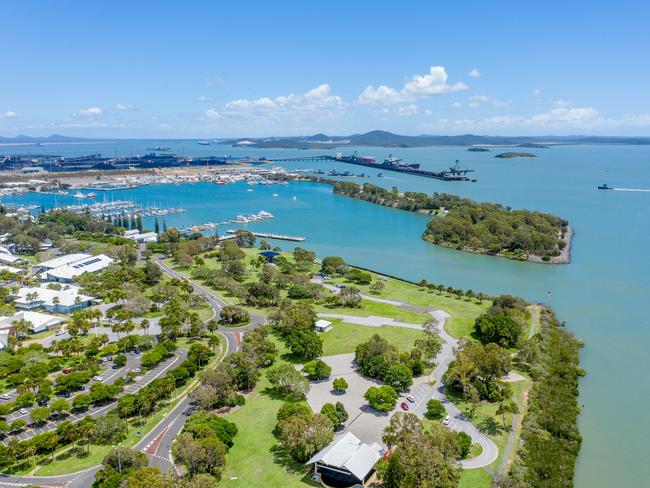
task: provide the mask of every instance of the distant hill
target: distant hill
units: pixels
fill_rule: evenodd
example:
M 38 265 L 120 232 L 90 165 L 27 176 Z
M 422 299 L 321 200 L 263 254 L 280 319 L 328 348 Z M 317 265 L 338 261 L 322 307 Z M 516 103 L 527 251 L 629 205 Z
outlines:
M 354 134 L 346 136 L 337 136 L 322 134 L 310 136 L 259 138 L 245 138 L 224 140 L 221 144 L 235 145 L 240 141 L 247 140 L 255 143 L 254 147 L 266 148 L 309 149 L 329 148 L 345 146 L 415 147 L 438 146 L 510 146 L 544 148 L 554 144 L 625 144 L 646 145 L 650 144 L 650 137 L 577 136 L 487 136 L 470 134 L 449 136 L 437 135 L 423 135 L 413 136 L 401 135 L 386 131 L 375 130 L 362 134 Z
M 78 142 L 102 140 L 103 139 L 90 139 L 78 137 L 72 137 L 55 134 L 48 136 L 34 136 L 20 135 L 13 137 L 0 137 L 0 143 L 8 144 L 13 143 L 51 143 L 74 142 Z

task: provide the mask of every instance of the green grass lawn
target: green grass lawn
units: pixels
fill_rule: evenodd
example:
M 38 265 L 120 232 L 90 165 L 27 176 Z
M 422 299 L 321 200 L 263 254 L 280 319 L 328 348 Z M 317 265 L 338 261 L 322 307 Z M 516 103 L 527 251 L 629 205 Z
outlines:
M 366 317 L 371 315 L 389 318 L 404 322 L 413 323 L 424 323 L 430 315 L 406 310 L 396 306 L 388 304 L 366 300 L 363 300 L 361 308 L 329 308 L 322 304 L 316 304 L 314 307 L 317 312 L 330 313 L 335 313 Z
M 354 352 L 357 345 L 367 340 L 375 334 L 378 334 L 396 346 L 401 351 L 406 351 L 411 349 L 416 339 L 424 335 L 421 331 L 413 329 L 409 329 L 391 326 L 377 327 L 370 327 L 345 323 L 339 319 L 329 319 L 333 324 L 333 329 L 319 335 L 323 340 L 323 356 L 348 353 Z
M 482 469 L 471 469 L 469 470 L 462 470 L 459 483 L 457 488 L 490 488 L 492 485 L 492 478 L 486 470 Z
M 363 294 L 376 297 L 396 300 L 418 306 L 440 308 L 453 316 L 446 322 L 446 329 L 451 335 L 457 338 L 470 336 L 476 318 L 490 307 L 491 302 L 487 301 L 480 303 L 474 299 L 470 300 L 449 295 L 447 293 L 433 292 L 411 283 L 406 282 L 391 278 L 383 282 L 385 286 L 380 293 L 372 293 L 369 285 L 352 285 L 345 279 L 333 279 L 332 282 L 342 282 L 359 288 Z M 371 272 L 375 282 L 377 274 Z
M 247 396 L 245 405 L 225 416 L 228 420 L 236 423 L 238 432 L 234 439 L 234 444 L 226 456 L 226 465 L 219 487 L 238 487 L 247 488 L 255 486 L 263 487 L 304 488 L 308 486 L 321 486 L 310 481 L 308 467 L 296 462 L 286 454 L 272 432 L 275 427 L 277 413 L 283 402 L 272 398 L 263 391 L 270 385 L 264 374 L 253 392 Z

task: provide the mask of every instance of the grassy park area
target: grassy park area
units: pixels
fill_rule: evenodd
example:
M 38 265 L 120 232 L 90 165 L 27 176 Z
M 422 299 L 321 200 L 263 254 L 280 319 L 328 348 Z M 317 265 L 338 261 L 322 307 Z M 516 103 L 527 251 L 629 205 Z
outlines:
M 418 337 L 423 336 L 423 332 L 413 329 L 409 329 L 391 326 L 375 327 L 370 327 L 346 323 L 339 319 L 328 319 L 334 325 L 331 330 L 320 335 L 323 340 L 323 356 L 342 354 L 354 352 L 356 345 L 366 341 L 376 333 L 398 347 L 399 351 L 407 351 L 413 348 L 414 342 Z

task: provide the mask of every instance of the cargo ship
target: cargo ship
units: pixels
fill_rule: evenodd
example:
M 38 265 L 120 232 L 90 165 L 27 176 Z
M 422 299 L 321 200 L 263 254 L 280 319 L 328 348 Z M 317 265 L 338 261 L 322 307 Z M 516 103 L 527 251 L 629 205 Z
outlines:
M 353 155 L 345 156 L 339 153 L 334 156 L 328 156 L 327 158 L 335 161 L 392 171 L 404 173 L 447 181 L 477 181 L 467 176 L 467 174 L 475 170 L 463 167 L 458 160 L 447 170 L 438 172 L 420 169 L 420 163 L 408 163 L 401 160 L 390 155 L 380 164 L 376 163 L 375 158 L 367 156 L 357 156 L 356 151 Z

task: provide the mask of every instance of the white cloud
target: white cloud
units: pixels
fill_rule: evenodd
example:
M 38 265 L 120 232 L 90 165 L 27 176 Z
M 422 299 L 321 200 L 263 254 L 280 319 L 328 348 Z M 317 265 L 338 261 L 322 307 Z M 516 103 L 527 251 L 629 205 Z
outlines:
M 471 108 L 476 108 L 483 104 L 489 104 L 495 107 L 503 107 L 511 105 L 511 101 L 501 101 L 485 95 L 475 95 L 471 97 L 470 96 L 468 106 Z
M 207 109 L 205 112 L 205 116 L 208 118 L 213 120 L 221 118 L 221 116 L 219 112 L 215 109 L 211 108 L 212 109 Z
M 451 107 L 454 108 L 461 108 L 462 106 L 462 104 L 460 102 L 456 101 L 453 103 L 452 103 Z
M 418 109 L 417 105 L 413 104 L 406 106 L 402 106 L 397 109 L 397 114 L 399 115 L 406 116 L 410 116 L 417 115 L 418 113 Z
M 7 111 L 5 112 L 0 114 L 0 118 L 13 118 L 17 116 L 17 113 L 13 111 Z
M 536 96 L 541 96 L 542 92 L 541 89 L 537 88 L 536 87 L 533 91 L 533 95 Z
M 103 112 L 101 108 L 97 107 L 88 107 L 90 108 L 81 109 L 78 113 L 77 115 L 84 117 L 92 117 L 99 116 L 103 115 Z
M 381 85 L 375 89 L 372 85 L 365 88 L 358 98 L 359 103 L 368 105 L 381 104 L 394 104 L 413 101 L 419 98 L 425 98 L 436 95 L 467 90 L 468 86 L 461 82 L 450 84 L 448 82 L 448 76 L 443 66 L 432 66 L 427 74 L 421 75 L 414 75 L 405 83 L 403 88 L 399 91 L 387 85 Z
M 544 126 L 560 124 L 568 124 L 576 126 L 583 126 L 592 122 L 596 119 L 599 113 L 596 109 L 588 107 L 582 108 L 573 108 L 557 107 L 547 112 L 534 115 L 527 122 L 532 125 L 537 125 Z
M 430 110 L 426 110 L 424 111 L 425 115 L 430 116 L 434 113 Z
M 548 128 L 587 128 L 609 126 L 636 125 L 650 125 L 650 114 L 629 115 L 615 119 L 601 117 L 598 110 L 588 107 L 569 108 L 565 107 L 556 107 L 546 112 L 535 114 L 531 116 L 509 115 L 496 116 L 479 119 L 460 119 L 454 120 L 443 118 L 425 127 L 429 129 L 480 129 L 493 130 L 497 127 L 513 127 L 520 128 L 525 127 Z
M 553 106 L 557 108 L 562 108 L 566 107 L 570 105 L 570 102 L 562 99 L 559 99 L 553 102 Z
M 481 76 L 481 74 L 478 69 L 474 68 L 467 75 L 473 78 L 477 78 Z
M 215 98 L 211 96 L 207 96 L 201 95 L 202 96 L 198 96 L 193 100 L 200 102 L 210 102 L 215 100 Z
M 135 107 L 133 105 L 129 104 L 118 103 L 115 105 L 115 109 L 123 111 L 130 111 L 135 109 Z
M 281 96 L 274 98 L 264 97 L 256 99 L 238 99 L 227 103 L 220 109 L 211 108 L 205 111 L 205 117 L 212 120 L 223 117 L 251 117 L 273 119 L 292 117 L 307 119 L 318 117 L 333 117 L 341 114 L 348 105 L 340 97 L 332 94 L 329 84 L 322 84 L 304 93 Z
M 385 85 L 379 85 L 376 89 L 371 85 L 366 87 L 359 97 L 358 102 L 364 104 L 395 104 L 403 101 L 403 95 L 395 89 Z
M 405 84 L 404 91 L 408 94 L 418 96 L 427 96 L 460 91 L 469 89 L 464 83 L 458 82 L 452 85 L 447 83 L 448 76 L 443 66 L 432 66 L 428 74 L 422 75 L 414 75 L 410 81 Z

